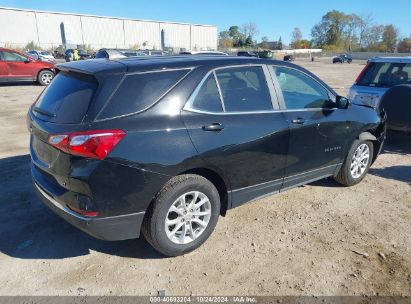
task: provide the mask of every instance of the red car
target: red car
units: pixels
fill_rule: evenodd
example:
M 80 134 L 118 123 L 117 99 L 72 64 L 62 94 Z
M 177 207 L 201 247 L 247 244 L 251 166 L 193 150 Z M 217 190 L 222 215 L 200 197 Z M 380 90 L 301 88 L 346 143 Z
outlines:
M 52 63 L 42 61 L 38 61 L 24 53 L 14 50 L 4 48 L 0 48 L 0 82 L 34 81 L 38 81 L 40 84 L 45 86 L 49 84 L 53 78 L 55 73 L 54 64 Z

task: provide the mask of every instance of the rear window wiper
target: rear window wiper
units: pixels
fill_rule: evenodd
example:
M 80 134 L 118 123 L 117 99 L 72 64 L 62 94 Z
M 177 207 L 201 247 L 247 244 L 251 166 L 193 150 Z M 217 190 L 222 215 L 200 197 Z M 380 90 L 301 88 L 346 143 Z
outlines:
M 38 113 L 51 117 L 56 117 L 57 115 L 48 111 L 41 109 L 37 107 L 35 107 L 32 109 Z

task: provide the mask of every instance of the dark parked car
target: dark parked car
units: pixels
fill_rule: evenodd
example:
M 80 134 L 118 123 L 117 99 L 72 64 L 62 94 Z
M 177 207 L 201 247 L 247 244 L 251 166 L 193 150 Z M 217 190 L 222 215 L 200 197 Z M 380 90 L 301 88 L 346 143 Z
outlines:
M 283 59 L 285 61 L 290 61 L 290 62 L 295 60 L 295 59 L 294 55 L 290 55 L 292 54 L 289 55 L 285 55 Z
M 79 60 L 85 60 L 93 58 L 93 56 L 86 51 L 81 49 L 78 50 Z M 73 59 L 74 49 L 67 49 L 65 52 L 65 61 L 68 62 L 72 61 Z
M 335 56 L 333 59 L 333 64 L 337 63 L 341 63 L 341 64 L 346 62 L 350 64 L 351 62 L 352 64 L 352 58 L 351 56 L 346 54 L 341 54 L 343 55 Z
M 258 52 L 250 51 L 239 51 L 237 54 L 237 56 L 248 57 L 254 57 L 258 58 L 259 57 Z
M 140 230 L 150 244 L 164 255 L 175 256 L 194 250 L 207 240 L 216 225 L 219 215 L 223 215 L 230 209 L 266 195 L 283 191 L 326 177 L 334 177 L 339 183 L 349 186 L 359 183 L 379 154 L 385 137 L 384 117 L 371 108 L 349 104 L 347 99 L 339 96 L 315 75 L 296 65 L 280 61 L 221 56 L 174 56 L 143 59 L 130 59 L 103 62 L 91 60 L 58 65 L 60 72 L 29 110 L 27 122 L 31 135 L 30 146 L 32 175 L 36 191 L 45 204 L 70 223 L 95 237 L 107 240 L 120 240 L 140 237 Z
M 65 52 L 61 49 L 56 49 L 55 51 L 54 49 L 53 56 L 57 59 L 64 59 L 65 57 Z
M 263 50 L 265 51 L 261 51 L 258 53 L 259 57 L 260 58 L 265 59 L 269 59 L 273 57 L 273 53 L 269 50 Z
M 21 52 L 14 50 L 4 48 L 0 48 L 0 82 L 34 81 L 36 81 L 40 84 L 45 86 L 51 83 L 55 73 L 54 63 L 37 60 Z

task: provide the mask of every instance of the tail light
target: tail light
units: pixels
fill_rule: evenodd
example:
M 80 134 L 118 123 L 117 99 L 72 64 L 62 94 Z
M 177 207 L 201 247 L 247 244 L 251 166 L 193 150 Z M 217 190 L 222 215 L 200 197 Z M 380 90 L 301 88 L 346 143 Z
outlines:
M 98 130 L 96 131 L 90 131 L 59 134 L 51 135 L 48 140 L 49 143 L 56 148 L 69 154 L 103 160 L 121 140 L 125 136 L 125 132 L 121 130 Z
M 370 63 L 368 61 L 366 65 L 363 69 L 358 76 L 355 81 L 355 85 L 356 84 L 360 81 L 368 67 L 369 67 Z

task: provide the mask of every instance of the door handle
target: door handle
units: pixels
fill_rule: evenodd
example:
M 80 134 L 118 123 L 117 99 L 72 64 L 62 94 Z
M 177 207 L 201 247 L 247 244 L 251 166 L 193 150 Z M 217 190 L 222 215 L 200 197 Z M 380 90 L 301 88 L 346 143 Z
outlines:
M 305 123 L 306 121 L 306 119 L 299 117 L 294 119 L 293 119 L 290 121 L 294 124 L 300 124 L 300 125 Z
M 224 126 L 220 123 L 215 123 L 211 124 L 207 126 L 203 126 L 202 129 L 205 131 L 220 131 L 224 129 Z

